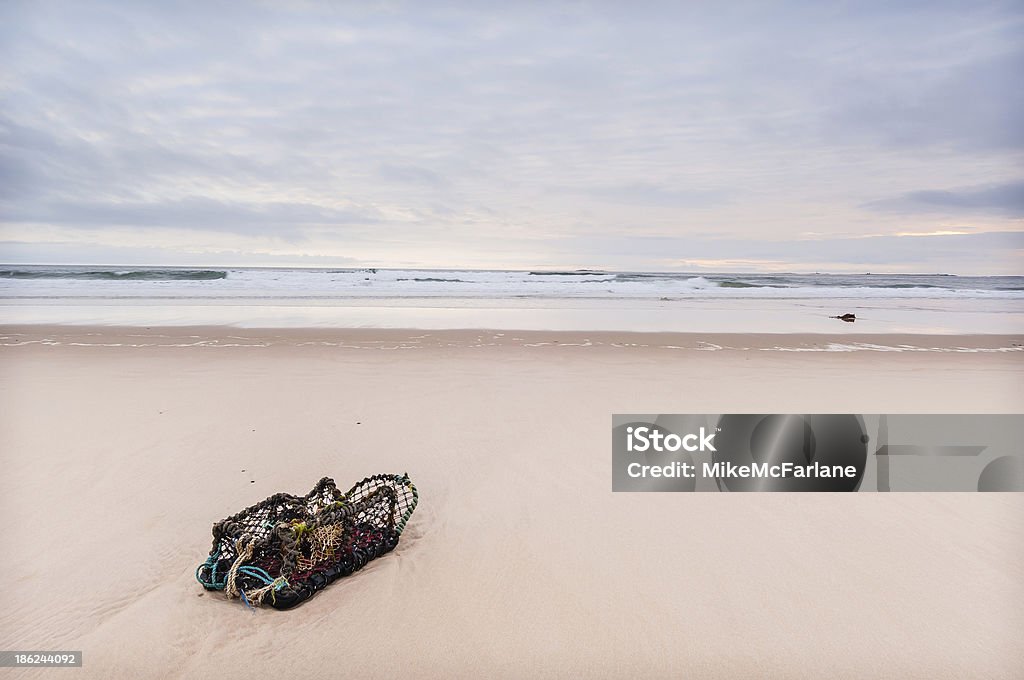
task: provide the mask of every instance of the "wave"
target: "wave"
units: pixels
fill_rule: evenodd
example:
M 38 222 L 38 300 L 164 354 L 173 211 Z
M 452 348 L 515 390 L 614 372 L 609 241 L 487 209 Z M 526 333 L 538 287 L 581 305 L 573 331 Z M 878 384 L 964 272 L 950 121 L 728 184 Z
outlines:
M 799 285 L 780 283 L 758 283 L 730 280 L 716 282 L 719 287 L 726 288 L 782 288 L 813 287 L 842 289 L 847 288 L 864 288 L 887 289 L 935 289 L 952 290 L 945 286 L 921 283 L 903 283 L 867 285 L 862 284 L 858 285 L 829 282 L 803 282 Z
M 215 269 L 102 265 L 29 265 L 0 263 L 0 299 L 146 298 L 159 299 L 314 299 L 321 300 L 446 298 L 622 299 L 651 300 L 693 298 L 779 299 L 984 298 L 1024 300 L 1024 277 L 940 277 L 929 275 L 898 275 L 707 272 L 602 272 L 598 270 L 507 271 L 401 269 L 359 270 L 353 269 L 221 268 Z
M 227 271 L 217 270 L 146 269 L 142 270 L 42 270 L 8 269 L 0 271 L 0 278 L 19 279 L 71 279 L 94 280 L 135 280 L 148 281 L 179 280 L 209 280 L 226 279 Z
M 650 273 L 620 273 L 615 275 L 615 280 L 622 281 L 649 280 L 670 280 L 680 278 L 678 275 Z M 690 275 L 684 278 L 691 278 Z
M 564 271 L 530 271 L 528 275 L 535 276 L 582 276 L 603 275 L 607 273 L 599 270 L 587 270 Z
M 835 277 L 824 277 L 816 279 L 810 276 L 797 277 L 790 275 L 755 276 L 740 278 L 727 278 L 720 275 L 696 276 L 689 274 L 629 273 L 623 273 L 602 281 L 662 283 L 682 283 L 688 286 L 735 289 L 788 288 L 834 288 L 838 289 L 855 288 L 902 289 L 932 289 L 955 290 L 949 286 L 916 281 L 910 282 L 895 281 L 881 282 L 868 282 L 859 276 L 842 279 Z

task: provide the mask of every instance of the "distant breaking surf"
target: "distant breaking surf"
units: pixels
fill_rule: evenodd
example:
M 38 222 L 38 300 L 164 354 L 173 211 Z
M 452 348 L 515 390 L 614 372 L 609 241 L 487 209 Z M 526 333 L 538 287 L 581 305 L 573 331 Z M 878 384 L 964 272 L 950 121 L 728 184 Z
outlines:
M 276 300 L 346 300 L 377 298 L 397 300 L 432 299 L 531 299 L 540 300 L 613 299 L 667 302 L 683 299 L 824 299 L 829 300 L 962 299 L 1001 299 L 1016 301 L 1024 299 L 1024 276 L 950 276 L 938 274 L 833 274 L 696 272 L 611 272 L 594 269 L 539 271 L 390 269 L 243 268 L 239 267 L 198 268 L 94 265 L 38 265 L 0 264 L 0 299 L 160 299 L 259 300 L 261 304 L 272 304 Z
M 152 269 L 148 268 L 133 270 L 66 270 L 56 269 L 40 270 L 14 269 L 0 270 L 0 278 L 19 279 L 74 279 L 97 280 L 142 280 L 149 281 L 172 280 L 209 280 L 226 279 L 227 271 L 215 270 Z

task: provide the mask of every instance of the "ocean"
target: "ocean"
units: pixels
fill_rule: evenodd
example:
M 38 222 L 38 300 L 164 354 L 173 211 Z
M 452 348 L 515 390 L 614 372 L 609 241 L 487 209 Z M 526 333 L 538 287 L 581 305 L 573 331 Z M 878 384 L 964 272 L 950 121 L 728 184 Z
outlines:
M 400 269 L 200 268 L 0 265 L 0 322 L 135 325 L 232 325 L 244 327 L 287 327 L 296 326 L 615 330 L 713 332 L 1014 333 L 1024 332 L 1024 276 L 971 276 L 870 273 L 858 274 L 608 272 L 596 270 L 554 271 L 410 270 Z M 854 313 L 858 321 L 848 324 L 829 317 Z

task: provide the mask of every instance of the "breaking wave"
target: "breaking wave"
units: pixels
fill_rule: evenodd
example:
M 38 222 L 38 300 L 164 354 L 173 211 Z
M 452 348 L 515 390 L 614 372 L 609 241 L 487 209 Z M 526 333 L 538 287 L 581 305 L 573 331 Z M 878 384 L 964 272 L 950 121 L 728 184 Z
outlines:
M 210 280 L 225 279 L 228 272 L 221 270 L 146 269 L 128 270 L 79 270 L 69 269 L 65 270 L 53 269 L 40 270 L 36 269 L 0 269 L 0 278 L 17 279 L 71 279 L 94 280 L 138 280 L 145 281 Z

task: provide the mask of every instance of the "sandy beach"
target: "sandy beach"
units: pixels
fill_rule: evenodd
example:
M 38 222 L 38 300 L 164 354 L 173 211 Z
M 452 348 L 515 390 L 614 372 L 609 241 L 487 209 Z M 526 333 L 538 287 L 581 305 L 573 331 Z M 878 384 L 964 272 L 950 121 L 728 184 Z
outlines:
M 0 2 L 0 572 L 0 679 L 230 680 L 351 678 L 641 680 L 1024 680 L 1024 144 L 1024 3 L 618 3 L 324 2 L 186 3 Z
M 7 587 L 0 628 L 7 649 L 83 649 L 85 664 L 79 671 L 8 669 L 3 675 L 162 678 L 286 676 L 552 677 L 1017 678 L 1024 663 L 1024 497 L 1020 494 L 612 494 L 608 429 L 612 413 L 819 412 L 1013 413 L 1024 409 L 1024 356 L 1021 336 L 788 336 L 321 329 L 12 327 L 0 328 L 0 486 L 2 569 Z M 305 493 L 324 474 L 345 486 L 371 473 L 408 471 L 422 497 L 398 549 L 292 611 L 250 610 L 200 587 L 192 575 L 209 548 L 210 524 L 275 492 Z

